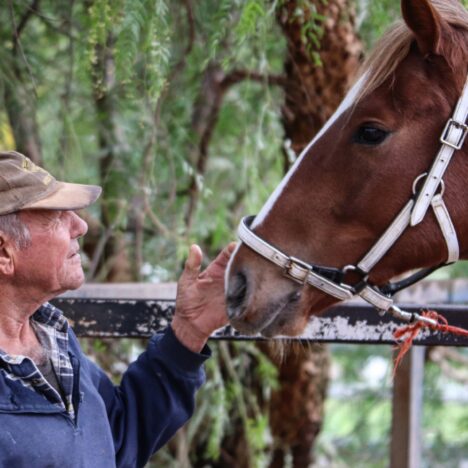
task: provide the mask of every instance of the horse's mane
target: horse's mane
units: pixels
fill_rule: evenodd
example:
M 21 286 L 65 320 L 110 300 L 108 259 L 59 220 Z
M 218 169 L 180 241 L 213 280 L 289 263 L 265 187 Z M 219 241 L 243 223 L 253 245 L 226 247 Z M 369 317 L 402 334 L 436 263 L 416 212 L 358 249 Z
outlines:
M 394 72 L 399 65 L 407 56 L 414 38 L 413 34 L 404 22 L 400 20 L 390 27 L 387 31 L 377 43 L 364 63 L 358 76 L 366 75 L 365 83 L 358 96 L 357 101 L 367 96 L 391 77 Z M 468 12 L 459 0 L 431 0 L 431 2 L 445 22 L 455 28 L 460 29 L 468 30 Z

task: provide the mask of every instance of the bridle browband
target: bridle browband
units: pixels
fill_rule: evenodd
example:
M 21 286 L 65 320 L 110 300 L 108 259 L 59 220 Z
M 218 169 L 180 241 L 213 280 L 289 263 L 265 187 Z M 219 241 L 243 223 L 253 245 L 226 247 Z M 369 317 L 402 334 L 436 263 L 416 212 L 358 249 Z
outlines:
M 348 265 L 340 269 L 310 264 L 288 255 L 259 237 L 250 229 L 255 217 L 251 216 L 242 219 L 238 229 L 238 236 L 243 243 L 260 255 L 283 269 L 286 276 L 302 284 L 308 284 L 340 300 L 346 300 L 358 295 L 383 313 L 387 312 L 399 319 L 410 322 L 420 321 L 432 325 L 437 325 L 436 321 L 420 314 L 403 311 L 394 304 L 393 294 L 415 283 L 442 266 L 456 262 L 459 258 L 459 245 L 456 232 L 443 199 L 444 189 L 443 176 L 454 153 L 462 148 L 468 131 L 468 77 L 453 114 L 447 122 L 440 138 L 441 146 L 428 173 L 420 174 L 413 183 L 413 196 L 406 204 L 383 234 L 364 257 L 355 265 Z M 417 226 L 423 219 L 431 206 L 443 235 L 448 251 L 446 263 L 421 270 L 401 281 L 380 286 L 369 283 L 368 276 L 376 264 L 380 261 L 408 227 Z M 351 271 L 359 280 L 352 284 L 345 282 Z M 417 185 L 424 178 L 423 184 L 419 192 Z

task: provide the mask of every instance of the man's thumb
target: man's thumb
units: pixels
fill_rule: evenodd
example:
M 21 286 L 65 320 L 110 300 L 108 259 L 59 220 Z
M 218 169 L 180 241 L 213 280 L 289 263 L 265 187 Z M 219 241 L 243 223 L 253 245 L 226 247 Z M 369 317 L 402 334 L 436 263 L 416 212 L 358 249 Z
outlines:
M 200 271 L 203 255 L 201 249 L 198 245 L 194 244 L 190 247 L 189 251 L 182 276 L 184 280 L 193 280 L 197 279 Z

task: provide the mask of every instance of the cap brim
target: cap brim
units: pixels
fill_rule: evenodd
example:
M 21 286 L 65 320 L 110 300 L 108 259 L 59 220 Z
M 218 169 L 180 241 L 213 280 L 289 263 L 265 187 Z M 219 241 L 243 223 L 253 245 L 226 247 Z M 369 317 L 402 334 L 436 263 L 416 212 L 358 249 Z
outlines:
M 76 210 L 84 208 L 94 203 L 98 198 L 102 191 L 101 187 L 92 185 L 74 184 L 73 183 L 57 182 L 58 189 L 44 198 L 24 206 L 20 209 L 40 209 L 63 210 Z

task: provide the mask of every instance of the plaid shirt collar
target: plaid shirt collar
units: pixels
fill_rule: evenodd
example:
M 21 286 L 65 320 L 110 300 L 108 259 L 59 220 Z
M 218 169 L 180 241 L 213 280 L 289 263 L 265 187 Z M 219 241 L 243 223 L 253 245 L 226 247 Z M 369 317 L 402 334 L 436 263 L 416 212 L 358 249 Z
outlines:
M 45 303 L 32 316 L 31 323 L 40 343 L 51 360 L 59 382 L 62 388 L 65 399 L 64 402 L 59 394 L 42 375 L 35 364 L 30 358 L 23 356 L 11 356 L 0 349 L 0 368 L 8 378 L 15 380 L 41 394 L 48 400 L 66 410 L 70 416 L 74 419 L 74 410 L 72 402 L 73 376 L 73 370 L 68 352 L 68 323 L 61 311 L 49 303 Z

